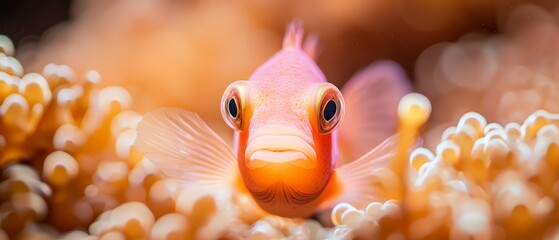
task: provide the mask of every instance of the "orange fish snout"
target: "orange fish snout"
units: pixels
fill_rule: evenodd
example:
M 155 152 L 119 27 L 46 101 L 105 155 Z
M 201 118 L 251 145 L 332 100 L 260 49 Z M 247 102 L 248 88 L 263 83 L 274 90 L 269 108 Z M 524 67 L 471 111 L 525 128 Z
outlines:
M 306 169 L 312 169 L 317 167 L 317 157 L 313 146 L 301 138 L 296 136 L 285 135 L 281 136 L 275 135 L 268 135 L 266 136 L 260 136 L 253 139 L 248 143 L 245 153 L 245 159 L 247 167 L 254 169 L 260 168 L 268 166 L 272 163 L 281 164 L 289 164 Z

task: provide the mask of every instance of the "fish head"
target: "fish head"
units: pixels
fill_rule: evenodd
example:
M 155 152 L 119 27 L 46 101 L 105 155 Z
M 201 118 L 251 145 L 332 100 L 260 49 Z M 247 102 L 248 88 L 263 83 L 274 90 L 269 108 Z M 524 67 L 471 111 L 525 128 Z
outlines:
M 253 74 L 249 81 L 238 81 L 233 83 L 226 89 L 222 99 L 222 115 L 230 127 L 236 130 L 235 149 L 238 159 L 239 168 L 245 184 L 256 200 L 262 202 L 279 200 L 290 204 L 301 205 L 316 199 L 325 188 L 332 174 L 335 163 L 335 131 L 344 114 L 344 103 L 342 95 L 337 87 L 327 82 L 313 60 L 300 50 L 292 49 L 277 54 Z

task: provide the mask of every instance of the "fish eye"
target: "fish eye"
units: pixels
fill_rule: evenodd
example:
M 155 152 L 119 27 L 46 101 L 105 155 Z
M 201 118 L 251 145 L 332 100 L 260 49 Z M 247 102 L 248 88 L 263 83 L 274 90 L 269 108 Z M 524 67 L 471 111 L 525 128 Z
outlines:
M 320 134 L 325 134 L 329 133 L 335 129 L 338 125 L 343 114 L 343 101 L 342 96 L 338 89 L 334 86 L 329 84 L 324 89 L 323 87 L 319 94 L 318 111 L 318 126 Z
M 239 95 L 238 91 L 234 90 L 229 94 L 229 96 L 224 99 L 224 105 L 222 109 L 222 114 L 224 118 L 224 119 L 230 127 L 236 130 L 241 130 L 242 126 L 241 111 L 242 107 L 240 106 Z
M 336 103 L 332 100 L 329 100 L 322 111 L 323 117 L 326 121 L 329 121 L 333 119 L 336 113 L 336 109 L 337 109 Z
M 228 101 L 228 105 L 227 107 L 230 118 L 231 116 L 234 120 L 235 119 L 238 117 L 238 111 L 237 102 L 235 98 L 233 97 Z
M 226 89 L 222 98 L 222 104 L 221 110 L 222 116 L 226 123 L 233 129 L 238 131 L 242 131 L 243 121 L 243 113 L 244 109 L 243 98 L 245 92 L 244 89 L 245 85 L 244 81 L 238 81 L 233 83 Z

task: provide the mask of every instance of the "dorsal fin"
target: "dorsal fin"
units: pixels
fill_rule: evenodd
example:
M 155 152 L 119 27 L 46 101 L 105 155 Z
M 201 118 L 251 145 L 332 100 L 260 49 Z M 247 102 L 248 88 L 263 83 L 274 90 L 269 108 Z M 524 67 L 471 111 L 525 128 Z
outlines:
M 319 54 L 317 49 L 318 47 L 318 37 L 316 34 L 312 33 L 310 33 L 305 40 L 303 47 L 304 52 L 311 58 L 315 61 L 318 56 L 318 54 Z
M 294 20 L 287 25 L 286 31 L 283 42 L 283 49 L 288 49 L 292 48 L 299 49 L 303 50 L 307 55 L 313 59 L 315 59 L 317 55 L 317 51 L 318 37 L 314 34 L 310 34 L 307 38 L 303 44 L 304 33 L 303 22 L 302 20 Z
M 296 48 L 300 49 L 302 45 L 302 41 L 304 33 L 303 22 L 300 20 L 295 20 L 291 22 L 290 22 L 287 27 L 286 29 L 286 33 L 284 37 L 283 46 L 284 49 L 291 48 Z

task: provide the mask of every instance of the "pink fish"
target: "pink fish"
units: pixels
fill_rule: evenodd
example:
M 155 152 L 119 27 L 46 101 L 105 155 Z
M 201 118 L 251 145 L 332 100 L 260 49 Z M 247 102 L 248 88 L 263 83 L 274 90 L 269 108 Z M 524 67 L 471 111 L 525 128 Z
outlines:
M 218 191 L 233 191 L 250 194 L 257 204 L 267 212 L 286 217 L 306 217 L 325 207 L 341 202 L 362 205 L 374 200 L 373 170 L 383 165 L 395 156 L 395 130 L 397 123 L 396 109 L 400 98 L 409 91 L 408 80 L 397 64 L 390 62 L 381 62 L 370 66 L 353 77 L 341 91 L 327 80 L 314 61 L 316 41 L 312 38 L 302 45 L 303 31 L 301 23 L 293 23 L 288 26 L 282 49 L 256 70 L 248 81 L 236 81 L 225 90 L 222 100 L 221 111 L 224 119 L 235 132 L 233 149 L 229 146 L 194 113 L 178 109 L 163 109 L 145 114 L 138 126 L 135 147 L 162 170 L 168 176 L 180 179 L 188 187 L 201 187 Z

